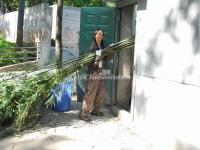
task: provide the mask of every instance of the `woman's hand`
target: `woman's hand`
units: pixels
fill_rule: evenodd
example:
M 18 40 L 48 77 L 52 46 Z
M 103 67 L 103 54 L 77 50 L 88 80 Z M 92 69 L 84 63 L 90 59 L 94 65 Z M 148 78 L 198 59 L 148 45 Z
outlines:
M 98 66 L 100 61 L 102 60 L 102 57 L 100 56 L 96 56 L 95 61 L 95 65 L 97 65 Z

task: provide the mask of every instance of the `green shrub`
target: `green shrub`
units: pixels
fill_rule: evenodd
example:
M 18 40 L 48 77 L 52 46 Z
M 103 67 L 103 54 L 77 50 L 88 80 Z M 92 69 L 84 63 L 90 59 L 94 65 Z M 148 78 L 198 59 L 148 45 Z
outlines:
M 14 81 L 16 80 L 11 80 L 7 82 L 0 82 L 0 127 L 6 125 L 11 125 L 16 128 L 19 129 L 23 129 L 28 127 L 32 127 L 40 117 L 39 112 L 39 110 L 42 104 L 47 103 L 46 100 L 50 90 L 55 83 L 53 82 L 55 78 L 46 74 L 41 75 L 43 76 L 36 77 L 32 77 L 25 79 Z M 51 105 L 51 99 L 49 105 Z M 53 81 L 51 80 L 54 79 Z
M 20 51 L 15 49 L 16 45 L 17 44 L 13 43 L 6 41 L 6 40 L 1 34 L 0 36 L 0 67 L 13 64 L 21 63 L 28 60 L 29 57 L 36 57 L 36 54 L 29 54 L 26 52 L 32 51 L 36 51 L 33 49 L 21 49 Z M 29 47 L 30 45 L 31 44 L 25 43 L 24 44 L 24 45 Z M 18 52 L 24 52 L 20 54 Z M 20 58 L 25 58 L 23 59 L 18 59 Z

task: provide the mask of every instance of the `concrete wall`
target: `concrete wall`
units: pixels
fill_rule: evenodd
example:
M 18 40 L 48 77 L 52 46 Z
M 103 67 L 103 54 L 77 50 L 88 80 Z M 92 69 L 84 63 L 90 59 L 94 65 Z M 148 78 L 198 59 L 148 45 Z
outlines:
M 134 124 L 135 132 L 139 135 L 151 142 L 156 150 L 196 150 L 200 149 L 200 121 L 199 117 L 200 111 L 199 107 L 200 89 L 200 62 L 199 31 L 200 5 L 198 0 L 170 0 L 166 1 L 154 0 L 147 0 L 147 4 L 144 0 L 138 1 L 138 6 L 136 34 L 136 45 L 135 49 L 136 57 L 136 82 L 134 84 L 133 92 Z
M 52 24 L 52 18 L 51 13 L 52 15 L 52 10 L 47 3 L 44 3 L 28 8 L 25 9 L 24 20 L 24 42 L 30 42 L 34 43 L 38 41 L 50 41 Z M 12 12 L 11 12 L 4 15 L 0 15 L 0 33 L 4 34 L 7 40 L 11 42 L 15 42 L 16 41 L 17 31 L 17 26 L 18 12 L 16 11 Z
M 17 32 L 17 21 L 18 13 L 17 11 L 13 11 L 15 12 L 8 13 L 4 15 L 0 15 L 0 33 L 4 35 L 8 41 L 13 42 L 17 41 L 16 40 Z
M 63 47 L 67 48 L 71 48 L 78 49 L 79 41 L 80 23 L 80 8 L 70 7 L 64 6 L 63 8 L 63 12 L 62 35 L 62 41 Z M 52 39 L 55 39 L 56 35 L 56 19 L 57 9 L 57 5 L 54 5 L 50 7 L 54 8 L 53 9 L 53 15 L 52 32 L 52 36 L 51 34 Z
M 55 53 L 53 47 L 51 50 L 50 43 L 51 38 L 55 40 L 56 26 L 57 5 L 54 5 L 50 7 L 47 3 L 43 3 L 26 9 L 25 11 L 24 20 L 24 37 L 23 37 L 25 42 L 37 43 L 38 42 L 42 43 L 42 45 L 46 45 L 46 49 L 48 46 L 48 51 L 43 48 L 45 55 L 44 54 L 45 60 L 41 61 L 41 66 L 44 66 L 50 63 L 54 62 L 54 57 Z M 63 26 L 62 24 L 63 30 L 62 36 L 63 42 L 63 47 L 66 49 L 63 49 L 63 60 L 65 61 L 70 58 L 78 56 L 79 41 L 80 21 L 80 10 L 79 8 L 69 7 L 64 7 L 63 10 Z M 12 42 L 16 42 L 17 22 L 18 12 L 16 11 L 14 12 L 8 13 L 4 15 L 0 16 L 0 33 L 4 34 L 7 40 Z M 73 53 L 73 56 L 69 55 Z M 49 44 L 47 47 L 47 43 Z
M 31 7 L 25 10 L 24 23 L 24 41 L 29 42 L 36 43 L 34 42 L 41 41 L 50 42 L 51 38 L 52 19 L 52 8 L 46 3 L 42 3 L 42 4 Z
M 26 62 L 17 64 L 9 65 L 4 67 L 0 67 L 0 73 L 10 72 L 21 71 L 25 70 L 26 69 L 31 69 L 29 70 L 33 69 L 34 70 L 35 68 L 35 71 L 38 67 L 38 62 L 36 61 L 28 61 L 30 62 Z
M 43 4 L 36 5 L 32 7 L 25 9 L 24 22 L 24 37 L 23 37 L 25 42 L 30 42 L 34 43 L 38 41 L 49 41 L 52 39 L 50 38 L 55 39 L 56 27 L 56 23 L 57 5 L 54 5 L 50 7 L 47 3 L 41 3 Z M 68 48 L 78 49 L 79 42 L 80 22 L 80 10 L 79 8 L 69 7 L 64 6 L 63 9 L 63 33 L 62 31 L 63 37 L 62 36 L 63 42 L 63 47 Z M 0 34 L 1 32 L 5 36 L 7 40 L 11 42 L 15 42 L 16 41 L 17 31 L 17 23 L 18 13 L 16 10 L 15 12 L 11 12 L 4 15 L 0 15 Z
M 131 96 L 131 92 L 132 86 L 131 79 L 128 79 L 124 80 L 118 80 L 117 83 L 117 104 L 121 107 L 127 110 L 129 109 L 130 102 Z M 125 7 L 121 8 L 120 30 L 120 40 L 122 40 L 125 38 L 126 38 L 132 34 L 132 27 L 133 9 L 133 5 L 132 5 Z M 133 48 L 131 48 L 131 49 L 123 51 L 119 53 L 119 60 L 118 71 L 118 75 L 125 76 L 127 77 L 132 75 L 132 68 L 133 52 Z

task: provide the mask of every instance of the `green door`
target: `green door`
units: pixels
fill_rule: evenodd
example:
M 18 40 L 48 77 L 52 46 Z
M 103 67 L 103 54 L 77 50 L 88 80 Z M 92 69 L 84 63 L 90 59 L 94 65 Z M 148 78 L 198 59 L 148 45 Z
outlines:
M 93 41 L 93 32 L 97 29 L 102 29 L 104 33 L 104 41 L 105 47 L 112 43 L 114 43 L 115 35 L 115 10 L 114 8 L 102 7 L 84 7 L 86 8 L 81 8 L 81 15 L 80 32 L 79 51 L 79 55 L 82 55 L 89 52 L 90 47 Z M 80 79 L 78 80 L 77 81 L 77 95 L 78 101 L 82 101 L 84 95 L 85 87 L 85 80 L 81 79 Z M 106 104 L 110 104 L 112 93 L 112 80 L 105 80 L 106 96 Z M 108 72 L 112 73 L 112 69 L 113 65 L 112 60 L 108 62 L 104 62 L 104 69 Z M 84 75 L 86 71 L 82 70 L 84 71 L 79 72 L 79 76 Z

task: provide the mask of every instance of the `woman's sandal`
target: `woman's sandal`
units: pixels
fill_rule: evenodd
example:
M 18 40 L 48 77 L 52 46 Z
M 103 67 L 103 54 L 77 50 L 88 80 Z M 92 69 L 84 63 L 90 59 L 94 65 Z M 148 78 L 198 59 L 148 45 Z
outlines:
M 91 115 L 98 116 L 104 116 L 104 113 L 103 112 L 99 112 L 93 111 L 92 110 Z

